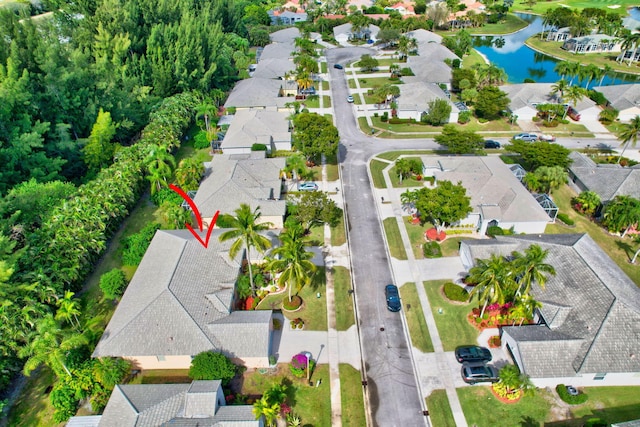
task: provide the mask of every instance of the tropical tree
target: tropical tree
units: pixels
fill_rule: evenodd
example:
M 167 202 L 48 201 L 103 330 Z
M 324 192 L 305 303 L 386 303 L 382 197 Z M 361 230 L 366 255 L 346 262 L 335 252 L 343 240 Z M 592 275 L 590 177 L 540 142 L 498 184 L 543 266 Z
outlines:
M 205 169 L 202 162 L 195 158 L 187 158 L 180 161 L 174 173 L 175 178 L 175 182 L 183 191 L 197 190 Z
M 554 267 L 549 264 L 545 263 L 549 250 L 543 250 L 538 244 L 534 244 L 525 249 L 524 254 L 516 251 L 512 252 L 513 261 L 512 261 L 517 279 L 518 285 L 516 292 L 517 296 L 529 294 L 532 284 L 535 283 L 544 289 L 548 276 L 557 274 Z
M 551 86 L 551 94 L 554 95 L 559 94 L 558 100 L 558 104 L 563 102 L 564 93 L 567 89 L 569 86 L 568 82 L 564 79 L 564 75 L 563 78 L 555 83 Z
M 55 315 L 55 320 L 60 320 L 68 323 L 75 328 L 79 330 L 81 326 L 77 316 L 81 314 L 80 305 L 80 300 L 77 298 L 73 298 L 75 292 L 66 291 L 63 298 L 58 299 L 56 304 L 58 308 Z
M 607 64 L 605 64 L 601 74 L 600 77 L 599 86 L 602 86 L 604 78 L 613 71 L 613 68 Z
M 636 115 L 629 123 L 622 124 L 619 131 L 617 135 L 619 140 L 621 140 L 624 145 L 623 149 L 617 161 L 619 164 L 621 159 L 629 144 L 630 144 L 634 147 L 636 146 L 638 139 L 640 135 L 640 115 Z
M 638 46 L 640 46 L 640 33 L 630 33 L 622 36 L 621 53 L 618 57 L 621 63 L 624 58 L 626 52 L 632 50 L 632 54 L 630 55 L 629 60 L 628 66 L 631 66 L 631 64 L 634 60 L 637 52 Z
M 564 95 L 564 99 L 573 105 L 573 107 L 576 107 L 578 102 L 587 96 L 587 90 L 579 86 L 569 86 L 565 91 Z M 565 112 L 565 117 L 568 109 Z
M 505 365 L 499 372 L 500 383 L 504 385 L 508 394 L 513 393 L 517 391 L 521 391 L 525 393 L 533 390 L 535 388 L 527 375 L 521 373 L 517 366 L 513 365 Z
M 601 200 L 599 195 L 592 191 L 582 191 L 578 196 L 574 198 L 573 203 L 575 209 L 584 214 L 590 216 L 592 216 L 601 204 Z
M 149 180 L 151 184 L 151 194 L 154 194 L 161 189 L 168 186 L 168 181 L 170 178 L 172 173 L 172 169 L 175 165 L 175 158 L 169 153 L 165 147 L 155 145 L 150 147 L 149 152 L 144 161 L 148 172 L 147 180 Z
M 535 181 L 540 185 L 533 191 L 540 190 L 540 189 L 550 195 L 551 190 L 559 188 L 562 185 L 568 183 L 568 175 L 562 166 L 540 166 L 534 171 Z
M 556 64 L 554 71 L 561 75 L 561 79 L 565 79 L 565 76 L 570 76 L 571 78 L 569 85 L 573 85 L 573 80 L 577 75 L 581 65 L 577 62 L 565 61 L 561 61 Z
M 477 64 L 473 67 L 476 71 L 477 79 L 479 87 L 480 88 L 487 86 L 497 86 L 501 85 L 506 81 L 508 77 L 504 69 L 497 66 L 493 64 Z
M 396 63 L 390 65 L 389 70 L 391 74 L 391 78 L 396 78 L 399 76 L 400 66 Z
M 619 195 L 606 205 L 603 215 L 603 225 L 610 230 L 617 232 L 624 230 L 621 237 L 625 237 L 630 228 L 640 222 L 640 200 L 634 198 L 629 196 Z
M 542 307 L 542 304 L 534 299 L 530 294 L 523 294 L 516 297 L 514 307 L 511 312 L 512 318 L 520 320 L 519 327 L 527 319 L 532 319 L 534 314 L 535 309 L 538 309 Z
M 261 215 L 260 208 L 256 207 L 252 212 L 250 205 L 242 203 L 239 208 L 234 211 L 235 217 L 228 216 L 225 220 L 227 222 L 229 230 L 222 233 L 219 237 L 220 242 L 235 239 L 229 250 L 229 254 L 231 258 L 235 258 L 240 250 L 244 248 L 247 261 L 252 291 L 255 295 L 255 288 L 253 278 L 250 254 L 251 248 L 255 248 L 258 252 L 262 253 L 271 246 L 270 240 L 260 233 L 269 229 L 272 224 L 268 222 L 264 222 L 260 221 Z
M 279 286 L 288 286 L 288 298 L 290 303 L 292 300 L 292 290 L 295 289 L 296 293 L 311 282 L 312 277 L 317 268 L 310 260 L 313 258 L 313 253 L 306 250 L 305 247 L 310 246 L 310 241 L 305 238 L 304 229 L 299 223 L 289 223 L 285 232 L 280 235 L 281 245 L 272 250 L 273 259 L 268 263 L 268 269 L 272 271 L 280 272 L 278 279 Z
M 469 270 L 469 275 L 468 280 L 476 285 L 470 293 L 471 296 L 477 295 L 479 302 L 483 304 L 480 317 L 482 317 L 488 303 L 498 303 L 503 304 L 506 299 L 506 295 L 512 290 L 517 288 L 514 271 L 508 261 L 500 255 L 496 254 L 492 254 L 489 260 L 479 259 L 474 267 Z
M 253 406 L 252 411 L 258 420 L 263 415 L 268 426 L 275 426 L 276 420 L 280 412 L 281 406 L 279 403 L 272 403 L 264 396 L 255 402 Z
M 400 55 L 400 60 L 406 60 L 410 53 L 414 51 L 417 47 L 417 39 L 403 35 L 398 39 L 398 44 L 397 49 Z
M 66 373 L 66 375 L 71 376 L 71 372 L 66 363 L 67 352 L 88 343 L 87 337 L 75 331 L 68 330 L 61 328 L 60 324 L 55 320 L 52 314 L 47 314 L 37 322 L 35 330 L 32 334 L 29 343 L 18 352 L 19 356 L 27 359 L 24 366 L 23 371 L 25 375 L 29 376 L 31 372 L 43 363 L 50 367 L 56 375 L 61 376 Z

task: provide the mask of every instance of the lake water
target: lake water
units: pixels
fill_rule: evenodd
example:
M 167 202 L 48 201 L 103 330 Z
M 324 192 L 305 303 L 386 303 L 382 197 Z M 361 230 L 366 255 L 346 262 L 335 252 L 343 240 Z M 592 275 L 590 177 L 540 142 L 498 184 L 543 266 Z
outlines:
M 539 16 L 527 14 L 516 14 L 521 18 L 530 23 L 528 27 L 514 34 L 504 36 L 474 37 L 474 47 L 496 65 L 504 69 L 508 75 L 510 83 L 521 83 L 528 78 L 540 83 L 554 83 L 562 77 L 553 71 L 558 60 L 543 54 L 539 53 L 525 45 L 524 42 L 533 35 L 542 32 L 542 20 Z M 634 83 L 640 82 L 640 76 L 618 73 L 613 73 L 604 77 L 603 85 Z M 597 86 L 600 82 L 591 82 L 590 87 Z M 500 39 L 500 43 L 495 43 L 496 39 Z M 640 14 L 637 8 L 636 13 Z

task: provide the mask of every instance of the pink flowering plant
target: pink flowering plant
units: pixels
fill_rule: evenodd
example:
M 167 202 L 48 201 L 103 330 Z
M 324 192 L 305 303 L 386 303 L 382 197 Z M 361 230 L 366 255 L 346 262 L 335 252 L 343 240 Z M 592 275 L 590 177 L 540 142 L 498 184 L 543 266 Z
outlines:
M 307 359 L 304 353 L 300 353 L 293 356 L 290 363 L 289 367 L 292 374 L 296 377 L 301 378 L 305 376 L 305 370 L 307 366 Z

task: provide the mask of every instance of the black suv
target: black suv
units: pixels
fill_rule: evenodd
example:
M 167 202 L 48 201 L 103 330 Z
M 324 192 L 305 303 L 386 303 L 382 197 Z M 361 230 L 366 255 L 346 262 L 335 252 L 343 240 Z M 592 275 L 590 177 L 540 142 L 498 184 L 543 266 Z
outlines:
M 460 346 L 455 349 L 455 355 L 456 359 L 459 363 L 468 362 L 487 362 L 492 360 L 492 355 L 489 349 L 484 347 L 476 346 L 468 345 L 470 346 Z
M 501 147 L 500 143 L 494 140 L 485 140 L 484 144 L 484 148 L 487 149 L 498 149 Z

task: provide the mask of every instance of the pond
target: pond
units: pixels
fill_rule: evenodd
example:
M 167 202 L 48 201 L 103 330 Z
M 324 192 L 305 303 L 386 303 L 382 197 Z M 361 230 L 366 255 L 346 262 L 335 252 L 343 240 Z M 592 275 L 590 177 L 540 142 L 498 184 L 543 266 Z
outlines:
M 521 83 L 528 78 L 540 83 L 550 83 L 557 82 L 562 77 L 553 70 L 559 60 L 538 52 L 523 44 L 529 37 L 542 31 L 542 17 L 528 14 L 515 14 L 531 24 L 517 33 L 505 36 L 488 36 L 474 37 L 474 48 L 484 55 L 491 62 L 504 69 L 509 77 L 509 83 Z M 602 83 L 604 85 L 632 83 L 640 82 L 640 76 L 620 73 L 612 73 L 605 76 Z M 590 86 L 599 85 L 601 82 L 593 82 Z M 639 10 L 633 9 L 639 14 Z

